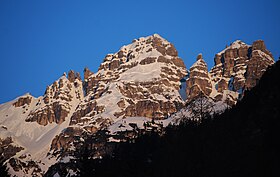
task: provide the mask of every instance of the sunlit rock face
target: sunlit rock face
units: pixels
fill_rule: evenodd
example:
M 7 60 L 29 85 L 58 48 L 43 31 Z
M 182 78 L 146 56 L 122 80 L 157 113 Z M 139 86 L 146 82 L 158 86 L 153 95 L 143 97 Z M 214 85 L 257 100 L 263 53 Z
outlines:
M 202 92 L 205 95 L 209 97 L 212 91 L 212 85 L 210 76 L 208 72 L 207 64 L 206 63 L 203 59 L 202 54 L 200 54 L 197 56 L 197 60 L 190 68 L 189 75 L 186 81 L 187 86 L 186 91 L 187 97 L 188 95 L 188 100 L 192 100 L 194 98 Z
M 198 55 L 196 63 L 191 67 L 188 79 L 187 80 L 187 86 L 186 93 L 188 97 L 188 100 L 192 100 L 197 94 L 201 92 L 205 95 L 217 101 L 222 101 L 232 106 L 237 102 L 237 100 L 243 96 L 245 90 L 248 90 L 255 86 L 267 67 L 273 64 L 274 60 L 270 52 L 265 47 L 264 41 L 260 40 L 255 41 L 252 46 L 248 45 L 241 41 L 237 40 L 227 47 L 222 51 L 216 54 L 214 60 L 215 64 L 208 73 L 207 66 L 203 59 L 202 60 L 202 55 Z
M 156 34 L 135 40 L 131 44 L 122 47 L 119 51 L 114 54 L 108 54 L 100 66 L 97 73 L 90 75 L 88 70 L 85 71 L 86 80 L 84 82 L 86 93 L 85 99 L 81 102 L 71 118 L 71 125 L 77 124 L 91 126 L 97 126 L 101 125 L 103 120 L 114 122 L 115 119 L 123 118 L 128 116 L 131 117 L 141 116 L 151 118 L 162 119 L 175 112 L 181 108 L 184 103 L 179 94 L 180 84 L 180 79 L 186 75 L 186 69 L 183 61 L 178 56 L 175 46 Z
M 155 128 L 166 127 L 170 122 L 182 118 L 176 115 L 181 108 L 185 108 L 201 94 L 204 99 L 220 109 L 219 102 L 233 105 L 241 98 L 245 90 L 250 89 L 256 85 L 266 68 L 274 63 L 271 53 L 267 50 L 263 41 L 259 40 L 254 42 L 251 46 L 240 41 L 236 41 L 215 56 L 215 65 L 209 71 L 203 56 L 199 54 L 194 64 L 187 70 L 182 59 L 178 57 L 178 53 L 174 45 L 155 33 L 154 35 L 133 40 L 131 44 L 122 47 L 116 53 L 106 55 L 95 74 L 87 68 L 84 69 L 83 79 L 78 72 L 71 70 L 64 74 L 57 80 L 48 86 L 43 96 L 36 98 L 28 94 L 22 96 L 10 102 L 0 105 L 0 152 L 7 162 L 10 174 L 17 176 L 43 176 L 51 165 L 67 161 L 77 155 L 87 136 L 100 136 L 96 139 L 103 140 L 94 143 L 93 147 L 96 151 L 96 158 L 107 152 L 102 148 L 106 142 L 102 137 L 99 130 L 109 130 L 110 136 L 126 130 L 126 137 L 134 137 L 134 129 L 145 129 L 146 122 L 153 121 Z M 185 94 L 184 101 L 181 93 Z

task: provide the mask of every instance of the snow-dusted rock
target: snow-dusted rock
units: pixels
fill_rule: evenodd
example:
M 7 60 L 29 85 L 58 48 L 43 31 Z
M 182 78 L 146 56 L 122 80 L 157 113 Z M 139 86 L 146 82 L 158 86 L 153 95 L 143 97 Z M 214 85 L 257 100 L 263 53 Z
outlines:
M 197 61 L 191 66 L 188 77 L 186 81 L 186 90 L 187 100 L 189 101 L 191 100 L 201 93 L 202 93 L 207 96 L 209 96 L 210 95 L 212 91 L 212 87 L 211 78 L 208 72 L 207 64 L 206 63 L 203 59 L 202 54 L 199 54 L 197 57 Z
M 179 57 L 174 45 L 164 39 L 160 35 L 155 34 L 151 36 L 136 39 L 130 44 L 122 47 L 118 52 L 106 55 L 97 72 L 93 73 L 88 68 L 84 68 L 84 80 L 82 81 L 79 74 L 69 70 L 67 78 L 65 74 L 47 88 L 43 96 L 36 98 L 28 94 L 22 96 L 10 102 L 0 105 L 0 147 L 4 149 L 10 173 L 17 176 L 42 176 L 50 166 L 60 161 L 65 162 L 72 158 L 71 153 L 76 151 L 84 141 L 84 135 L 100 133 L 99 129 L 108 129 L 110 133 L 114 135 L 123 130 L 132 131 L 139 129 L 157 128 L 161 129 L 171 123 L 178 123 L 183 118 L 191 118 L 191 113 L 181 96 L 185 94 L 184 98 L 189 103 L 202 92 L 209 99 L 215 113 L 223 111 L 229 105 L 235 104 L 239 96 L 242 96 L 245 89 L 249 89 L 256 85 L 261 76 L 268 66 L 274 63 L 271 53 L 266 49 L 263 41 L 257 41 L 250 46 L 238 40 L 215 56 L 215 66 L 208 72 L 207 65 L 200 54 L 195 64 L 187 71 L 183 61 Z M 103 148 L 101 141 L 95 148 Z M 135 136 L 130 131 L 128 136 Z M 110 141 L 119 141 L 114 138 Z M 101 150 L 98 155 L 102 155 Z

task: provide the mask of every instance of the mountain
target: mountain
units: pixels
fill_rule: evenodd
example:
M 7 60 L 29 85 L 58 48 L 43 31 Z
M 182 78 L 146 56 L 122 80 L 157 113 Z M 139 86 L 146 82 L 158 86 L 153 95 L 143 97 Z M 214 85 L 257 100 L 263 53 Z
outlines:
M 280 62 L 278 62 L 267 70 L 259 81 L 259 84 L 250 91 L 246 91 L 243 99 L 232 108 L 219 115 L 215 115 L 213 118 L 203 120 L 199 125 L 192 121 L 187 121 L 178 126 L 168 127 L 166 134 L 163 136 L 153 133 L 143 135 L 136 139 L 135 143 L 123 142 L 114 150 L 113 156 L 106 156 L 102 159 L 93 159 L 87 162 L 80 160 L 84 169 L 90 169 L 82 174 L 85 176 L 90 175 L 98 177 L 128 177 L 132 176 L 169 177 L 192 177 L 209 176 L 222 177 L 226 176 L 231 177 L 246 177 L 250 176 L 259 177 L 274 177 L 279 176 L 279 152 L 280 145 L 279 141 L 280 135 L 279 131 L 280 121 L 280 106 L 279 102 L 280 96 L 280 83 L 278 82 L 280 75 Z
M 267 50 L 265 46 L 264 41 L 260 40 L 255 41 L 252 46 L 248 45 L 241 41 L 237 40 L 231 44 L 222 51 L 216 54 L 214 59 L 216 64 L 211 68 L 209 73 L 208 70 L 207 65 L 203 59 L 202 54 L 198 55 L 197 60 L 190 69 L 189 75 L 187 81 L 187 87 L 186 91 L 189 99 L 194 98 L 200 92 L 212 98 L 216 101 L 226 101 L 230 106 L 236 104 L 237 100 L 243 96 L 245 90 L 249 90 L 256 85 L 268 66 L 272 65 L 274 61 L 272 54 Z
M 100 130 L 107 130 L 110 136 L 109 142 L 120 142 L 123 136 L 133 138 L 137 137 L 139 131 L 165 127 L 170 123 L 180 120 L 179 112 L 188 115 L 190 109 L 187 105 L 196 100 L 198 95 L 202 95 L 213 104 L 216 110 L 224 110 L 228 106 L 233 106 L 243 96 L 245 91 L 255 86 L 267 67 L 274 63 L 272 55 L 266 48 L 263 41 L 257 41 L 250 46 L 240 41 L 236 41 L 215 56 L 215 66 L 209 71 L 202 55 L 198 56 L 196 61 L 188 72 L 182 59 L 178 57 L 178 52 L 172 44 L 157 34 L 137 39 L 130 44 L 122 47 L 116 54 L 107 54 L 96 73 L 91 72 L 88 68 L 84 68 L 84 80 L 81 79 L 80 74 L 71 70 L 47 87 L 43 96 L 36 98 L 28 94 L 22 96 L 10 102 L 0 105 L 0 148 L 1 156 L 6 160 L 10 174 L 21 176 L 43 175 L 51 165 L 68 162 L 73 160 L 89 135 L 101 139 Z M 103 148 L 106 140 L 91 145 L 97 150 L 94 158 L 105 156 L 106 152 Z M 120 136 L 124 131 L 126 135 Z

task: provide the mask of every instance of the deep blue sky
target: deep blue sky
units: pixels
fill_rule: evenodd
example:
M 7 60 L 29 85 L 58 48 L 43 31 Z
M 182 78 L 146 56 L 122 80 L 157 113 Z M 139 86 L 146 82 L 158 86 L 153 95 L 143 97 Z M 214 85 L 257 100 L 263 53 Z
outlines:
M 213 67 L 213 58 L 216 53 L 235 40 L 240 39 L 247 43 L 251 44 L 254 40 L 261 39 L 265 40 L 267 48 L 272 52 L 275 58 L 279 58 L 280 52 L 279 44 L 280 40 L 280 1 L 276 0 L 204 0 L 143 0 L 139 1 L 123 0 L 96 0 L 88 1 L 66 0 L 52 1 L 24 0 L 20 1 L 12 0 L 1 0 L 0 5 L 0 58 L 1 62 L 0 69 L 1 80 L 0 95 L 0 104 L 28 92 L 35 96 L 39 96 L 43 94 L 47 86 L 60 77 L 63 73 L 71 69 L 82 72 L 85 65 L 95 72 L 106 54 L 116 52 L 122 46 L 130 43 L 133 39 L 157 33 L 174 44 L 188 69 L 195 60 L 198 53 L 203 53 L 209 67 Z

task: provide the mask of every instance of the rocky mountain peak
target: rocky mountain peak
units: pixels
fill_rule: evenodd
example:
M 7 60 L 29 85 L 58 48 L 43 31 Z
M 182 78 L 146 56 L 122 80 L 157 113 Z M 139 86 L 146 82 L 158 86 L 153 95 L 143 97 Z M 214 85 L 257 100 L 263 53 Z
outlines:
M 90 71 L 89 68 L 85 67 L 87 68 L 84 68 L 84 80 L 87 80 L 92 74 L 93 76 L 93 72 Z
M 30 105 L 31 102 L 33 98 L 32 94 L 31 96 L 30 93 L 27 93 L 17 99 L 17 101 L 12 104 L 16 107 L 20 107 L 26 105 L 28 105 L 26 106 Z
M 235 103 L 238 98 L 242 97 L 245 89 L 249 89 L 256 85 L 261 76 L 268 66 L 272 65 L 275 62 L 270 52 L 266 49 L 263 40 L 258 40 L 253 42 L 252 46 L 248 45 L 241 41 L 237 40 L 227 47 L 222 51 L 215 55 L 215 65 L 210 71 L 211 79 L 218 93 L 215 97 L 216 100 L 224 100 L 225 97 L 229 98 L 231 105 Z
M 198 61 L 199 60 L 203 60 L 203 57 L 201 53 L 199 54 L 198 55 L 196 60 Z
M 12 155 L 5 158 L 9 159 L 10 171 L 17 176 L 28 176 L 37 175 L 42 176 L 51 165 L 60 161 L 62 162 L 73 154 L 78 153 L 77 149 L 84 141 L 84 136 L 93 135 L 99 130 L 108 129 L 112 139 L 119 132 L 128 132 L 127 136 L 133 137 L 136 129 L 144 129 L 144 124 L 149 121 L 162 122 L 157 126 L 166 126 L 177 117 L 179 119 L 183 117 L 176 113 L 183 108 L 189 109 L 187 105 L 201 93 L 214 104 L 222 111 L 221 104 L 234 105 L 243 94 L 245 89 L 249 89 L 256 85 L 266 68 L 274 63 L 272 55 L 266 48 L 264 42 L 260 40 L 256 41 L 250 46 L 239 40 L 234 42 L 223 50 L 215 55 L 215 65 L 208 72 L 208 67 L 201 53 L 197 56 L 195 62 L 188 71 L 173 44 L 157 34 L 136 39 L 130 44 L 123 46 L 115 53 L 106 55 L 97 72 L 93 73 L 88 68 L 84 68 L 84 80 L 82 81 L 79 73 L 71 70 L 47 87 L 43 96 L 36 98 L 30 95 L 24 95 L 11 102 L 0 105 L 0 124 L 1 138 L 4 140 L 10 137 L 9 142 L 13 141 L 17 146 L 13 146 Z M 186 103 L 181 97 L 182 90 L 186 97 Z M 102 148 L 102 145 L 93 144 L 95 149 Z M 96 150 L 101 157 L 104 152 Z M 185 114 L 188 116 L 188 109 Z
M 103 117 L 102 121 L 107 120 L 111 122 L 119 118 L 141 116 L 151 118 L 162 119 L 172 113 L 177 111 L 183 105 L 183 101 L 179 95 L 180 81 L 186 74 L 186 69 L 182 59 L 179 59 L 175 46 L 155 33 L 154 35 L 133 40 L 132 44 L 124 46 L 116 53 L 106 55 L 98 70 L 98 72 L 89 76 L 84 82 L 86 93 L 86 101 L 82 101 L 73 115 L 71 119 L 71 124 L 80 124 L 89 127 L 97 127 L 102 124 L 100 117 Z
M 190 68 L 189 74 L 187 79 L 186 82 L 187 86 L 186 87 L 186 92 L 188 100 L 189 101 L 196 97 L 201 93 L 202 93 L 207 96 L 209 96 L 212 91 L 211 79 L 210 78 L 208 71 L 207 65 L 203 58 L 202 54 L 199 54 L 196 61 Z
M 184 63 L 177 61 L 178 54 L 173 44 L 170 43 L 166 40 L 157 34 L 146 37 L 142 37 L 138 39 L 133 40 L 133 43 L 122 47 L 117 53 L 113 54 L 108 54 L 103 61 L 103 62 L 99 68 L 99 70 L 113 70 L 117 69 L 121 70 L 123 68 L 129 68 L 133 67 L 138 64 L 144 65 L 156 62 L 156 59 L 161 56 L 158 62 L 171 62 L 175 63 L 184 67 Z
M 253 42 L 252 46 L 252 50 L 259 50 L 263 51 L 267 49 L 266 48 L 265 44 L 263 40 L 257 40 Z
M 76 72 L 72 70 L 71 69 L 68 73 L 68 80 L 73 83 L 77 78 L 79 81 L 81 81 L 81 78 L 79 72 Z
M 79 74 L 74 72 L 74 71 L 70 70 L 68 74 L 68 78 L 64 75 L 59 78 L 59 79 L 49 86 L 47 86 L 44 96 L 37 99 L 36 104 L 33 110 L 31 110 L 25 121 L 32 122 L 36 121 L 41 125 L 45 126 L 49 123 L 53 123 L 54 122 L 60 124 L 65 121 L 66 117 L 70 115 L 69 114 L 73 108 L 73 106 L 77 104 L 83 97 L 83 92 L 82 83 Z
M 217 55 L 221 55 L 225 53 L 226 51 L 230 52 L 228 51 L 234 51 L 234 49 L 244 48 L 251 47 L 245 43 L 244 42 L 240 40 L 237 40 L 233 42 L 223 50 L 221 52 L 217 53 Z

